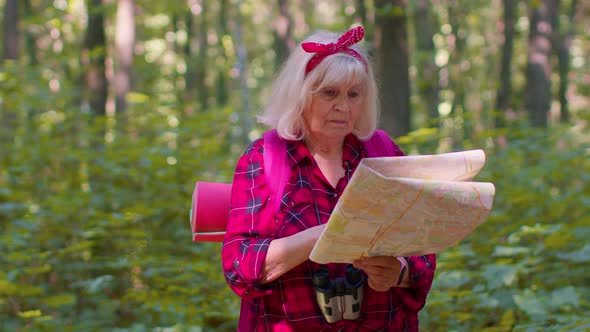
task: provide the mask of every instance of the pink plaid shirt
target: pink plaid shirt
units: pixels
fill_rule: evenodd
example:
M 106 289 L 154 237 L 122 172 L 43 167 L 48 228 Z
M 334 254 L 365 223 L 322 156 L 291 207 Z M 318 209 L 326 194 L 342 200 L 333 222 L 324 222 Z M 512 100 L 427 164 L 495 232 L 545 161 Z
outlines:
M 284 191 L 280 212 L 275 216 L 271 194 L 265 180 L 263 155 L 264 149 L 263 139 L 252 142 L 237 164 L 233 184 L 230 216 L 222 251 L 223 270 L 228 284 L 242 299 L 239 327 L 241 332 L 259 331 L 418 331 L 418 311 L 423 307 L 434 276 L 436 261 L 435 255 L 408 257 L 412 288 L 392 288 L 386 292 L 376 292 L 365 283 L 360 317 L 355 320 L 341 320 L 331 324 L 326 322 L 317 304 L 311 276 L 321 265 L 308 260 L 294 268 L 271 283 L 261 284 L 262 269 L 270 242 L 274 239 L 286 237 L 316 225 L 326 223 L 339 198 L 359 163 L 366 153 L 360 141 L 352 134 L 345 137 L 343 163 L 346 173 L 334 189 L 325 178 L 304 144 L 299 141 L 287 141 L 288 161 L 291 171 Z M 345 264 L 327 264 L 331 277 L 344 276 Z M 396 156 L 404 154 L 396 147 Z

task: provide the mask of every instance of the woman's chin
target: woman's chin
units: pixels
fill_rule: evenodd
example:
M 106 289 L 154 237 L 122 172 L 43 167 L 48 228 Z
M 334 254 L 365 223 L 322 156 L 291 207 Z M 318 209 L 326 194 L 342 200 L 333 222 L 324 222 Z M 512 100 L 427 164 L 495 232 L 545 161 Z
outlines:
M 342 139 L 346 136 L 352 132 L 352 129 L 347 126 L 331 126 L 324 128 L 314 136 L 318 137 L 320 139 L 324 138 L 329 139 Z

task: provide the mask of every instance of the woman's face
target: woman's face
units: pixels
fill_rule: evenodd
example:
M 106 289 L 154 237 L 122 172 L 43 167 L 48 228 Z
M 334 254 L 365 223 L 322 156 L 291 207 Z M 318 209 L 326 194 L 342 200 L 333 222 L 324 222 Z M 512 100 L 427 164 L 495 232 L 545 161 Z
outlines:
M 310 105 L 303 113 L 303 118 L 307 131 L 307 135 L 315 139 L 319 138 L 342 139 L 347 135 L 352 132 L 361 112 L 364 102 L 364 92 L 361 84 L 350 84 L 348 85 L 326 86 L 313 93 Z

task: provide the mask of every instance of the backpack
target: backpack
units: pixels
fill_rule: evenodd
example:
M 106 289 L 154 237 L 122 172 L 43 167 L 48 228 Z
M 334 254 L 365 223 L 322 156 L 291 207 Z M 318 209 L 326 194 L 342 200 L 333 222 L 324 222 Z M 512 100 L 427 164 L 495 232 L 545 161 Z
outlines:
M 224 237 L 230 208 L 231 192 L 231 184 L 208 182 L 196 182 L 192 197 L 192 205 L 190 213 L 190 220 L 194 242 L 222 242 Z M 289 172 L 287 164 L 286 142 L 278 134 L 276 130 L 271 130 L 263 133 L 264 145 L 264 166 L 266 179 L 269 186 L 275 212 L 280 211 L 281 197 L 285 187 Z M 368 157 L 396 156 L 403 155 L 399 147 L 393 142 L 384 130 L 376 130 L 373 136 L 363 144 Z

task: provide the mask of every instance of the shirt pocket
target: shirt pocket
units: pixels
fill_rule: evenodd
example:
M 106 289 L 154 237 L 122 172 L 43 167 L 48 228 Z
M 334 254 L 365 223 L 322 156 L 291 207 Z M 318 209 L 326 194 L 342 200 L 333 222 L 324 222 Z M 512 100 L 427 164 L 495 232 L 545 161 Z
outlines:
M 307 188 L 301 188 L 286 193 L 283 197 L 281 207 L 277 217 L 276 232 L 279 238 L 286 237 L 297 233 L 312 227 L 319 225 L 318 220 L 318 214 L 316 211 L 316 205 L 314 201 L 314 197 L 311 189 Z

